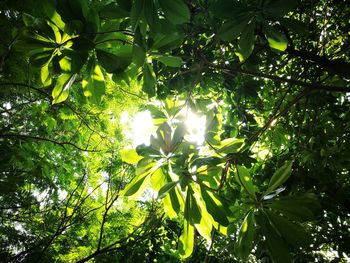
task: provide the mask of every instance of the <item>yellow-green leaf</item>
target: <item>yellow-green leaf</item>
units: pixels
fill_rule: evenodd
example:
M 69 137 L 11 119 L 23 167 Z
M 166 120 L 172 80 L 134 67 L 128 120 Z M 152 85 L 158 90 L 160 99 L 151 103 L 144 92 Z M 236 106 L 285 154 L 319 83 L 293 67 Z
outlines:
M 225 153 L 223 154 L 235 153 L 240 149 L 244 142 L 244 139 L 229 138 L 224 140 L 220 142 L 220 148 L 215 152 L 219 153 Z
M 270 47 L 273 49 L 280 51 L 285 51 L 287 47 L 288 43 L 286 36 L 281 32 L 269 25 L 265 25 L 263 28 L 265 35 Z
M 178 247 L 180 255 L 182 258 L 186 258 L 190 256 L 192 254 L 194 243 L 194 226 L 190 224 L 190 223 L 188 220 L 184 219 L 184 229 L 182 234 L 179 239 L 179 245 Z
M 135 149 L 122 149 L 120 153 L 123 161 L 130 164 L 134 164 L 139 163 L 137 162 L 143 158 L 143 157 L 138 155 Z
M 76 74 L 71 75 L 66 73 L 64 73 L 58 78 L 55 86 L 52 92 L 53 102 L 53 104 L 56 104 L 64 101 L 68 98 L 69 92 L 69 90 L 74 82 L 75 78 L 76 78 Z

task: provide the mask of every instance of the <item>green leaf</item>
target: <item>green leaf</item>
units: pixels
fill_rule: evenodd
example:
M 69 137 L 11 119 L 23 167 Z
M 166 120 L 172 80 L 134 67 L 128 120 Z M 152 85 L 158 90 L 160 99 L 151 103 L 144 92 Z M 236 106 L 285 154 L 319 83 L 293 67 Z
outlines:
M 196 166 L 199 167 L 207 165 L 211 167 L 212 168 L 220 164 L 225 162 L 225 159 L 223 158 L 218 157 L 214 156 L 210 156 L 212 157 L 203 157 L 195 159 L 192 163 L 192 166 Z
M 158 197 L 156 198 L 160 199 L 164 198 L 178 183 L 178 181 L 174 182 L 170 182 L 166 184 L 160 189 L 158 193 Z
M 221 153 L 228 154 L 235 153 L 240 149 L 244 142 L 244 139 L 229 138 L 222 141 L 221 140 L 220 146 L 221 147 L 216 150 L 217 153 Z
M 177 188 L 173 188 L 173 189 L 169 191 L 169 196 L 172 209 L 177 213 L 181 212 L 180 211 L 181 206 L 180 202 L 181 194 L 180 194 L 178 189 Z
M 180 254 L 182 258 L 186 258 L 190 256 L 192 253 L 194 245 L 194 226 L 186 219 L 184 219 L 184 229 L 182 234 L 179 239 L 179 243 L 178 248 Z
M 133 0 L 130 16 L 131 24 L 133 32 L 134 31 L 139 23 L 140 18 L 142 13 L 143 3 L 144 5 L 144 0 Z
M 218 196 L 215 193 L 209 192 L 202 187 L 201 188 L 201 194 L 206 208 L 208 212 L 213 218 L 216 222 L 223 226 L 228 226 L 229 222 L 227 218 L 227 211 L 225 211 L 224 207 Z
M 153 0 L 144 0 L 144 8 L 143 6 L 144 15 L 145 19 L 151 30 L 152 31 L 158 31 L 160 26 L 159 24 L 159 20 L 157 10 Z
M 65 24 L 62 19 L 60 15 L 54 10 L 53 11 L 49 17 L 49 18 L 60 30 L 64 31 L 65 27 Z
M 50 50 L 51 51 L 46 51 L 39 53 L 33 54 L 30 58 L 30 65 L 39 68 L 43 67 L 48 64 L 49 64 L 52 58 L 52 51 Z
M 239 58 L 240 61 L 243 61 L 247 59 L 251 54 L 254 48 L 255 36 L 254 32 L 255 28 L 255 24 L 254 22 L 250 22 L 245 28 L 243 31 L 238 44 L 238 52 L 234 52 Z
M 64 73 L 66 74 L 63 74 L 58 78 L 55 86 L 52 92 L 53 102 L 51 103 L 56 104 L 64 101 L 68 98 L 69 92 L 69 91 L 76 77 L 76 73 L 72 75 Z
M 139 156 L 135 149 L 122 149 L 120 153 L 123 161 L 130 164 L 134 164 L 139 163 L 137 162 L 143 158 L 144 157 Z
M 172 32 L 174 33 L 164 34 L 159 34 L 154 38 L 154 42 L 152 46 L 152 50 L 158 50 L 162 52 L 165 52 L 170 51 L 178 47 L 182 44 L 184 38 L 183 34 L 182 36 L 179 32 Z
M 140 145 L 136 147 L 136 150 L 137 154 L 142 156 L 149 157 L 154 157 L 161 156 L 161 154 L 159 150 L 152 148 L 154 147 L 144 145 Z
M 305 23 L 301 21 L 295 19 L 289 18 L 282 18 L 278 20 L 281 24 L 289 29 L 293 32 L 300 35 L 301 36 L 308 36 L 309 34 L 308 25 Z
M 268 189 L 266 190 L 264 195 L 267 195 L 273 191 L 281 185 L 288 179 L 291 174 L 291 170 L 293 162 L 294 161 L 287 161 L 285 164 L 276 170 L 271 179 L 268 186 Z
M 96 104 L 100 102 L 101 98 L 105 93 L 105 85 L 104 76 L 101 69 L 99 65 L 95 64 L 95 62 L 92 58 L 88 63 L 87 67 L 88 77 L 82 81 L 82 85 L 84 93 L 85 96 L 92 102 Z
M 288 43 L 288 42 L 285 35 L 274 28 L 272 26 L 265 24 L 263 28 L 264 33 L 267 40 L 268 40 L 269 46 L 273 49 L 280 51 L 285 51 L 287 47 Z
M 144 65 L 146 57 L 146 52 L 143 50 L 144 49 L 137 44 L 134 44 L 133 46 L 132 57 L 133 55 L 132 59 L 135 64 L 138 67 L 142 67 L 140 66 Z
M 209 10 L 218 18 L 227 18 L 231 19 L 231 18 L 243 13 L 249 11 L 247 5 L 241 2 L 228 0 L 214 0 L 214 1 L 207 2 L 210 3 Z
M 263 229 L 266 237 L 266 241 L 268 249 L 268 251 L 274 263 L 291 263 L 292 261 L 288 248 L 283 239 L 275 229 L 275 228 L 271 226 L 267 217 L 263 216 L 264 217 L 266 221 Z
M 312 241 L 309 234 L 305 231 L 303 227 L 294 223 L 293 223 L 285 218 L 267 210 L 265 210 L 266 214 L 267 214 L 270 221 L 276 228 L 284 239 L 286 240 L 286 242 L 297 249 L 300 247 L 306 247 L 312 243 Z
M 222 40 L 229 41 L 236 39 L 242 32 L 243 30 L 249 22 L 251 18 L 251 16 L 246 14 L 242 14 L 224 22 L 218 33 L 218 35 Z
M 191 187 L 188 187 L 187 195 L 191 196 L 190 197 L 190 215 L 189 219 L 190 223 L 194 225 L 195 224 L 199 224 L 201 220 L 201 211 L 199 207 L 193 194 L 193 189 L 192 191 Z
M 239 165 L 237 165 L 237 175 L 238 181 L 243 187 L 251 196 L 255 196 L 256 189 L 252 182 L 251 177 L 248 170 L 244 167 Z
M 146 178 L 149 178 L 149 173 L 144 173 L 135 177 L 126 187 L 123 192 L 124 194 L 124 196 L 128 196 L 130 197 L 135 195 L 141 192 L 142 186 L 146 184 L 144 183 L 147 182 Z
M 44 86 L 48 86 L 51 85 L 52 81 L 52 79 L 50 75 L 49 67 L 49 63 L 45 64 L 45 65 L 41 67 L 40 73 L 41 81 Z
M 118 55 L 99 49 L 96 49 L 96 51 L 97 57 L 99 62 L 108 73 L 118 73 L 123 71 L 127 68 L 131 61 L 131 57 L 118 56 Z
M 146 186 L 149 181 L 152 174 L 156 172 L 161 166 L 163 164 L 155 162 L 150 158 L 143 158 L 137 163 L 136 172 L 135 170 L 136 176 L 128 185 L 127 185 L 123 191 L 123 194 L 126 196 L 133 197 L 137 197 L 139 193 L 141 193 Z
M 180 24 L 188 22 L 190 18 L 190 12 L 186 4 L 181 0 L 171 0 L 173 1 L 165 0 L 159 0 L 159 3 L 165 15 L 166 19 L 167 19 L 173 24 Z
M 164 65 L 172 67 L 179 67 L 181 66 L 183 62 L 181 58 L 179 57 L 172 56 L 168 55 L 165 55 L 161 56 L 153 56 L 154 59 L 159 61 L 163 63 Z
M 287 217 L 293 220 L 304 221 L 309 221 L 315 219 L 315 215 L 314 211 L 319 209 L 320 205 L 317 201 L 317 199 L 312 195 L 305 194 L 301 195 L 284 196 L 267 202 L 267 206 L 274 210 L 275 210 Z
M 235 251 L 238 256 L 243 259 L 246 259 L 249 255 L 252 249 L 253 249 L 255 233 L 255 222 L 254 215 L 253 210 L 249 211 L 244 220 L 240 228 L 238 237 L 237 241 L 235 245 Z
M 183 140 L 186 130 L 185 126 L 181 124 L 179 124 L 176 128 L 174 132 L 172 137 L 171 144 L 172 144 L 174 148 L 180 144 Z
M 101 18 L 112 19 L 119 19 L 127 17 L 129 14 L 129 13 L 114 3 L 109 3 L 111 4 L 106 5 L 101 8 L 99 13 Z
M 273 16 L 278 17 L 282 16 L 296 8 L 299 2 L 299 0 L 292 0 L 288 1 L 282 0 L 275 0 L 268 2 L 268 4 L 262 8 L 272 14 Z
M 149 110 L 153 119 L 160 119 L 167 118 L 165 114 L 162 110 L 155 106 L 151 104 L 150 104 L 146 106 L 146 109 Z
M 149 97 L 153 97 L 155 94 L 155 92 L 156 78 L 151 65 L 147 63 L 146 63 L 143 68 L 143 86 L 142 88 L 145 93 L 148 94 Z

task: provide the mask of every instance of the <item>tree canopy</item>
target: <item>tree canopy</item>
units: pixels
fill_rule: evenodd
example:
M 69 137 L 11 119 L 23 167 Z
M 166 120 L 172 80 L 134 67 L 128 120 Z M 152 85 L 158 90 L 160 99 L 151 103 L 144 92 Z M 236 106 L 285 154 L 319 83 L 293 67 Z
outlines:
M 113 0 L 2 0 L 0 4 L 0 221 L 0 262 L 348 262 L 350 255 L 350 43 L 350 7 L 346 0 Z M 135 132 L 147 137 L 146 141 L 136 141 Z

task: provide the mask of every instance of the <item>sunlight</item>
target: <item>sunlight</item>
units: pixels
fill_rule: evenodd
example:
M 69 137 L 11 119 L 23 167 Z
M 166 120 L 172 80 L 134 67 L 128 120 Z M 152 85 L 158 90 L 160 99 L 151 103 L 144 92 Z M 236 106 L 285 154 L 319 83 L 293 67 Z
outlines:
M 185 138 L 186 141 L 194 143 L 198 145 L 202 145 L 204 143 L 205 139 L 206 116 L 199 116 L 191 111 L 190 110 L 186 112 L 185 123 L 187 131 L 187 135 L 186 133 Z
M 148 111 L 144 111 L 136 113 L 135 116 L 131 117 L 125 112 L 122 113 L 120 121 L 122 125 L 128 127 L 124 131 L 126 138 L 131 140 L 132 144 L 132 147 L 136 147 L 141 144 L 150 145 L 150 136 L 155 132 L 156 128 L 151 117 L 151 113 L 147 110 Z
M 136 113 L 133 117 L 129 116 L 127 112 L 123 112 L 120 118 L 120 122 L 124 127 L 124 131 L 126 138 L 131 141 L 132 147 L 136 147 L 141 144 L 150 145 L 150 138 L 152 134 L 155 135 L 157 127 L 154 125 L 152 117 L 150 111 L 146 110 L 141 112 Z M 188 108 L 184 108 L 179 115 L 182 117 L 180 119 L 176 119 L 170 122 L 176 126 L 176 123 L 184 123 L 186 128 L 186 133 L 184 139 L 189 142 L 193 143 L 199 146 L 203 145 L 205 138 L 206 116 L 200 116 L 194 113 L 190 110 Z

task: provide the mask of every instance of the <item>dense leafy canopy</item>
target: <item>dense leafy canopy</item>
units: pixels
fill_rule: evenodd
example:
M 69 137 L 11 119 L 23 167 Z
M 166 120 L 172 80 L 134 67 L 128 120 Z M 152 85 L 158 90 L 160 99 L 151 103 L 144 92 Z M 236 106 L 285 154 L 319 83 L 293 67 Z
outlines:
M 350 138 L 350 8 L 347 1 L 259 0 L 64 0 L 34 1 L 5 0 L 0 2 L 1 37 L 0 42 L 0 219 L 0 262 L 227 262 L 347 262 L 350 254 Z M 154 128 L 148 142 L 132 148 L 123 116 L 133 115 L 138 111 L 149 112 Z M 142 133 L 147 133 L 141 120 L 133 126 Z M 190 116 L 202 119 L 198 122 Z

